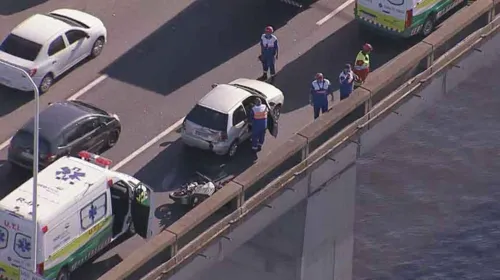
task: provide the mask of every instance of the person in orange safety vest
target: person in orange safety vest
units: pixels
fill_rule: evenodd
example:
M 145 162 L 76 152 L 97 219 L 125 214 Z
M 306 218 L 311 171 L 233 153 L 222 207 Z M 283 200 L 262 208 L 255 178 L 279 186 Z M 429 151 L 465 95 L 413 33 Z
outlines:
M 361 51 L 357 55 L 353 71 L 353 72 L 360 78 L 355 81 L 354 85 L 359 86 L 363 83 L 364 83 L 370 71 L 370 53 L 372 52 L 373 48 L 370 44 L 366 43 L 367 44 L 364 44 Z

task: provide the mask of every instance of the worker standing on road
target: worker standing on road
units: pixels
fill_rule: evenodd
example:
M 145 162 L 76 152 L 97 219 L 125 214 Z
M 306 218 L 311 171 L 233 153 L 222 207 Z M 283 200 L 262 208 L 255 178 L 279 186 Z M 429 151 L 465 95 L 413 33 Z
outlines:
M 276 76 L 275 62 L 278 58 L 278 41 L 277 37 L 273 34 L 275 30 L 270 26 L 265 27 L 265 33 L 261 37 L 260 43 L 261 47 L 261 54 L 259 57 L 262 63 L 263 69 L 263 75 L 258 79 L 264 81 L 268 79 L 268 69 L 270 72 L 271 83 L 274 79 L 275 74 Z
M 311 89 L 311 96 L 310 103 L 312 103 L 314 110 L 314 119 L 319 118 L 320 112 L 324 113 L 328 111 L 328 94 L 332 95 L 332 100 L 333 102 L 333 97 L 331 88 L 331 84 L 329 80 L 324 78 L 323 73 L 317 73 L 315 77 L 316 79 L 312 82 Z
M 264 143 L 267 127 L 267 120 L 268 108 L 262 102 L 259 97 L 255 99 L 255 104 L 250 112 L 250 116 L 252 121 L 252 149 L 255 151 L 259 151 Z
M 340 73 L 339 78 L 340 88 L 339 86 L 340 92 L 340 100 L 342 100 L 348 97 L 352 92 L 354 87 L 354 83 L 357 77 L 356 76 L 352 70 L 350 64 L 346 64 L 342 72 Z
M 355 86 L 359 86 L 363 83 L 364 83 L 370 71 L 370 54 L 373 49 L 371 45 L 367 43 L 363 45 L 362 49 L 358 54 L 356 58 L 354 69 L 354 73 L 359 77 L 359 79 L 355 81 Z

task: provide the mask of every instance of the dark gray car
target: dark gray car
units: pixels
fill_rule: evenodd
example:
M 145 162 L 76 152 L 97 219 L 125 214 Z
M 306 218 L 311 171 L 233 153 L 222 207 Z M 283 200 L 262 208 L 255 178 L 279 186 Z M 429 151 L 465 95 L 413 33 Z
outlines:
M 94 153 L 99 153 L 112 147 L 118 140 L 121 130 L 121 125 L 118 116 L 111 114 L 92 105 L 79 101 L 64 101 L 51 104 L 44 110 L 40 113 L 39 124 L 40 128 L 39 139 L 39 164 L 40 168 L 44 168 L 62 156 L 69 155 L 77 156 L 78 152 L 85 150 Z M 31 119 L 15 134 L 10 143 L 8 154 L 8 161 L 14 166 L 18 166 L 23 168 L 32 169 L 33 159 L 34 119 Z

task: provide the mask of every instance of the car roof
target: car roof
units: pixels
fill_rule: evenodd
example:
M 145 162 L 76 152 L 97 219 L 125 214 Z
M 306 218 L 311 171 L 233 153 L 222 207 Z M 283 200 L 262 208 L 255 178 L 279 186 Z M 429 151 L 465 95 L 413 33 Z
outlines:
M 40 172 L 38 176 L 37 201 L 38 206 L 37 219 L 40 223 L 46 224 L 60 216 L 64 211 L 80 201 L 89 194 L 100 189 L 105 190 L 106 180 L 108 176 L 112 175 L 113 171 L 75 157 L 63 157 L 53 163 Z M 11 211 L 28 219 L 32 219 L 31 213 L 32 209 L 31 205 L 22 202 L 32 200 L 33 183 L 33 178 L 31 178 L 13 191 L 0 201 L 0 208 Z M 62 177 L 66 172 L 73 176 Z
M 231 109 L 235 107 L 235 105 L 241 102 L 247 98 L 253 96 L 250 92 L 232 85 L 223 84 L 219 84 L 208 93 L 200 100 L 198 101 L 198 105 L 223 113 L 229 113 Z
M 43 14 L 35 14 L 24 21 L 14 28 L 11 33 L 18 36 L 31 41 L 42 45 L 46 43 L 56 35 L 63 32 L 70 27 L 68 24 L 62 21 Z
M 65 128 L 73 124 L 77 121 L 87 116 L 94 115 L 80 107 L 75 105 L 70 101 L 64 101 L 51 104 L 50 106 L 41 112 L 39 117 L 40 137 L 49 141 L 56 139 Z M 27 132 L 34 133 L 34 119 L 32 119 L 23 126 L 22 130 Z

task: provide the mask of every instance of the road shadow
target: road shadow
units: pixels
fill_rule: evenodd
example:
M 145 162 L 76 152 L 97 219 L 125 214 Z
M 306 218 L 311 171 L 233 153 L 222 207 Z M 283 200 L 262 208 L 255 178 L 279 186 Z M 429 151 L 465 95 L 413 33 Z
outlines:
M 32 177 L 32 172 L 30 171 L 18 168 L 13 168 L 9 162 L 5 160 L 0 160 L 0 180 L 1 184 L 0 189 L 0 200 Z
M 371 58 L 371 66 L 374 71 L 419 41 L 415 38 L 407 40 L 389 38 L 375 34 L 360 34 L 358 23 L 354 21 L 351 21 L 345 25 L 327 38 L 316 45 L 297 59 L 288 64 L 279 71 L 274 84 L 276 86 L 286 93 L 286 102 L 283 108 L 284 113 L 293 111 L 301 108 L 309 104 L 309 95 L 311 82 L 313 81 L 316 73 L 321 72 L 331 81 L 334 90 L 338 90 L 339 86 L 337 78 L 346 63 L 354 64 L 355 57 L 365 42 L 370 43 L 374 48 Z
M 251 145 L 249 141 L 242 143 L 239 147 L 238 153 L 236 157 L 232 159 L 222 156 L 218 156 L 210 152 L 186 147 L 179 138 L 177 141 L 157 144 L 164 147 L 162 151 L 135 174 L 134 177 L 151 186 L 155 191 L 157 195 L 168 196 L 168 193 L 179 188 L 185 184 L 196 178 L 196 171 L 216 181 L 226 181 L 237 176 L 254 164 L 257 159 L 256 155 L 251 149 Z M 158 206 L 155 213 L 156 218 L 160 220 L 160 228 L 165 228 L 183 216 L 190 208 L 175 204 L 168 199 L 167 203 Z
M 3 0 L 1 1 L 0 2 L 0 15 L 6 16 L 15 14 L 17 13 L 44 3 L 48 1 L 49 0 Z
M 112 268 L 120 263 L 123 259 L 117 254 L 116 254 L 111 257 L 101 261 L 94 261 L 96 259 L 108 250 L 112 248 L 108 248 L 88 261 L 86 263 L 71 274 L 71 279 L 76 280 L 84 280 L 97 279 L 103 275 Z
M 18 108 L 31 101 L 34 99 L 34 91 L 26 92 L 9 88 L 2 85 L 0 85 L 0 117 L 4 116 L 9 114 Z
M 259 40 L 265 26 L 271 25 L 278 29 L 303 10 L 283 3 L 279 1 L 257 0 L 198 0 L 158 29 L 114 62 L 102 72 L 110 77 L 163 95 L 167 95 L 214 68 L 256 44 Z

